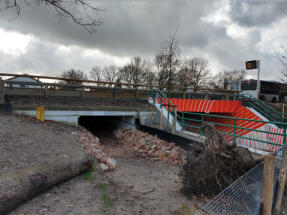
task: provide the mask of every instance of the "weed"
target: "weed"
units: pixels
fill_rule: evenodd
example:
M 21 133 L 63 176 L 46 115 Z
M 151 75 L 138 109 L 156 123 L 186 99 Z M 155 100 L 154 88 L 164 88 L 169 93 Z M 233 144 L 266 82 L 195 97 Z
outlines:
M 104 207 L 109 207 L 113 206 L 113 201 L 106 193 L 102 193 L 102 194 L 101 198 L 104 204 Z
M 93 165 L 91 169 L 89 169 L 91 170 L 83 174 L 83 178 L 87 180 L 95 180 L 95 178 L 92 174 L 92 172 L 96 171 L 96 165 Z
M 92 172 L 96 171 L 97 168 L 95 164 L 94 164 L 91 169 L 90 172 Z
M 95 178 L 92 174 L 91 172 L 87 172 L 83 174 L 83 178 L 87 180 L 95 180 Z
M 101 191 L 106 191 L 107 189 L 107 185 L 103 184 L 104 183 L 100 183 L 99 182 L 98 187 Z

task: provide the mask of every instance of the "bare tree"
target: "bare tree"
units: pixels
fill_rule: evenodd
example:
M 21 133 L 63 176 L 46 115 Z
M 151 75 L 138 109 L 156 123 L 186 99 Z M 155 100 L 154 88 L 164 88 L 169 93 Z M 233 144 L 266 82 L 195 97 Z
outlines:
M 119 67 L 118 67 L 114 65 L 110 65 L 110 66 L 103 67 L 103 71 L 102 73 L 105 81 L 108 82 L 117 82 L 119 78 Z M 109 86 L 112 86 L 112 84 L 109 84 Z
M 157 77 L 153 67 L 154 66 L 148 63 L 146 63 L 144 70 L 143 84 L 148 85 L 146 86 L 152 86 L 157 84 L 157 80 L 156 79 Z M 152 87 L 148 87 L 150 88 Z
M 182 63 L 181 67 L 178 73 L 177 74 L 177 78 L 179 86 L 186 88 L 190 85 L 192 85 L 196 88 L 204 85 L 210 72 L 208 69 L 208 62 L 206 59 L 200 58 L 186 58 Z
M 42 5 L 53 7 L 60 21 L 67 19 L 71 19 L 75 23 L 81 26 L 90 32 L 94 32 L 96 26 L 102 24 L 102 21 L 96 17 L 98 16 L 99 12 L 103 11 L 103 9 L 97 8 L 95 5 L 95 1 L 91 0 L 23 0 L 25 1 L 19 0 L 0 0 L 0 10 L 14 10 L 16 16 L 20 15 L 22 7 L 27 6 L 34 7 L 38 7 Z
M 283 67 L 282 71 L 281 72 L 282 75 L 281 80 L 282 81 L 285 83 L 287 82 L 287 51 L 282 45 L 280 53 L 277 54 L 277 57 L 278 59 L 281 63 Z
M 139 57 L 134 57 L 131 62 L 127 64 L 120 69 L 120 78 L 123 82 L 131 84 L 138 84 L 142 83 L 145 77 L 146 62 Z
M 247 74 L 248 73 L 244 70 L 239 71 L 235 70 L 233 71 L 224 71 L 220 72 L 212 77 L 209 83 L 210 86 L 214 88 L 224 88 L 224 84 L 226 84 L 226 88 L 229 89 L 231 89 L 232 85 L 235 81 L 240 81 L 246 78 Z
M 88 78 L 87 75 L 83 72 L 79 70 L 71 69 L 70 70 L 63 72 L 60 76 L 61 78 L 68 79 L 73 79 L 71 80 L 66 80 L 62 81 L 65 83 L 72 84 L 77 84 L 77 85 L 82 83 L 84 79 L 85 80 L 89 79 Z
M 90 71 L 90 76 L 93 80 L 98 81 L 103 81 L 103 73 L 102 75 L 103 71 L 102 68 L 99 66 L 94 66 L 92 69 L 91 73 Z
M 118 67 L 114 65 L 109 65 L 111 66 L 103 66 L 105 67 L 97 66 L 93 67 L 91 72 L 90 73 L 90 77 L 94 80 L 98 81 L 111 82 L 115 83 L 118 80 L 119 76 L 119 67 Z M 111 86 L 114 84 L 110 83 L 109 86 Z
M 170 37 L 170 39 L 165 41 L 161 46 L 158 53 L 155 58 L 155 63 L 157 67 L 158 71 L 158 85 L 163 86 L 168 86 L 168 90 L 170 93 L 170 91 L 175 84 L 176 76 L 176 72 L 180 62 L 181 51 L 179 47 L 179 41 L 176 41 L 175 34 Z

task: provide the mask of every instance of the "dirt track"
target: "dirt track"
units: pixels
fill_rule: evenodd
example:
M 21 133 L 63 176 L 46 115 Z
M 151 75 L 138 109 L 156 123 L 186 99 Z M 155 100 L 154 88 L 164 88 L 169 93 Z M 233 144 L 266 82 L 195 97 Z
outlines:
M 103 214 L 128 215 L 140 215 L 138 214 L 151 215 L 170 214 L 171 211 L 179 207 L 184 203 L 192 203 L 179 193 L 180 183 L 178 176 L 178 168 L 170 165 L 158 162 L 153 162 L 138 158 L 131 154 L 126 153 L 122 146 L 112 142 L 112 146 L 108 144 L 108 139 L 105 139 L 106 145 L 106 150 L 116 158 L 118 163 L 118 168 L 112 172 L 101 173 L 99 168 L 90 174 L 83 175 L 60 185 L 24 204 L 9 214 L 12 215 L 38 215 L 42 214 L 51 215 L 73 214 L 78 215 Z M 25 117 L 5 116 L 0 116 L 0 174 L 22 167 L 41 160 L 52 159 L 54 155 L 65 154 L 73 156 L 77 156 L 81 153 L 86 153 L 81 148 L 78 137 L 72 134 L 78 129 L 72 127 L 57 123 L 50 122 L 40 123 Z

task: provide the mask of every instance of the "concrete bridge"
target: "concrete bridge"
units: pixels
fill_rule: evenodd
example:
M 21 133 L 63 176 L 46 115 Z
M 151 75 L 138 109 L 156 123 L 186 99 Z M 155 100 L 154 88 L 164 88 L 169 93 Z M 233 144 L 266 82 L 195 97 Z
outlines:
M 179 121 L 175 123 L 175 119 L 166 107 L 161 113 L 159 106 L 148 100 L 148 95 L 153 88 L 159 88 L 170 97 L 174 98 L 212 100 L 217 99 L 222 100 L 234 100 L 236 92 L 225 90 L 196 89 L 188 92 L 178 87 L 170 91 L 163 91 L 168 88 L 164 86 L 151 86 L 122 83 L 103 82 L 84 80 L 82 84 L 72 84 L 62 83 L 64 81 L 69 83 L 74 80 L 44 76 L 14 75 L 19 80 L 3 78 L 0 83 L 0 102 L 12 105 L 13 113 L 32 116 L 36 117 L 36 107 L 41 106 L 45 106 L 45 119 L 63 122 L 79 126 L 84 120 L 107 121 L 113 125 L 125 127 L 133 127 L 137 121 L 140 125 L 147 125 L 151 127 L 157 127 L 169 131 L 175 124 L 175 131 L 172 132 L 190 138 L 199 142 L 203 141 L 204 137 L 196 133 L 191 133 L 184 130 Z M 13 75 L 0 73 L 0 77 L 11 77 Z
M 84 84 L 68 84 L 63 82 L 71 82 L 74 80 L 61 78 L 45 76 L 40 76 L 5 74 L 1 73 L 0 77 L 14 77 L 9 79 L 2 79 L 0 82 L 0 104 L 8 103 L 12 105 L 14 113 L 35 116 L 37 106 L 45 106 L 45 119 L 49 120 L 64 121 L 78 126 L 80 116 L 92 116 L 107 117 L 112 116 L 117 117 L 126 123 L 132 123 L 136 119 L 140 119 L 141 123 L 152 123 L 156 118 L 156 108 L 148 102 L 147 94 L 154 86 L 139 85 L 124 83 L 103 82 L 87 80 L 83 81 Z M 205 98 L 212 96 L 217 96 L 226 97 L 230 96 L 230 92 L 213 92 L 212 94 L 207 90 L 201 90 L 201 92 L 188 92 L 176 89 L 171 92 L 173 97 L 187 98 L 198 96 Z

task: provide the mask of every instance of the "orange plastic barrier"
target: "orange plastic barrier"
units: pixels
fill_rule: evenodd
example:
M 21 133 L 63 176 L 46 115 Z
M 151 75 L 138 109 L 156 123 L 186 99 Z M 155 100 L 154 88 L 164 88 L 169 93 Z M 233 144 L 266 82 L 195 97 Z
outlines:
M 247 108 L 242 106 L 238 108 L 236 112 L 228 116 L 232 117 L 257 120 L 262 120 L 262 119 Z M 266 123 L 257 122 L 241 120 L 236 120 L 236 126 L 240 127 L 253 129 L 257 129 L 265 125 Z M 234 126 L 234 120 L 232 119 L 224 118 L 210 117 L 206 117 L 205 120 L 207 121 L 214 122 L 222 124 L 230 125 Z M 215 125 L 216 128 L 220 131 L 221 131 L 232 134 L 233 132 L 233 127 L 228 127 L 219 125 Z M 237 128 L 236 130 L 236 134 L 242 136 L 246 135 L 248 133 L 252 131 L 244 129 Z M 233 137 L 228 135 L 224 135 L 228 141 L 232 141 Z
M 172 99 L 168 99 L 175 105 L 176 105 L 179 110 L 183 112 L 194 112 L 213 113 L 235 113 L 240 106 L 241 106 L 241 102 L 239 101 L 216 100 L 186 99 L 180 99 L 170 98 Z M 165 104 L 166 102 L 167 104 L 167 99 L 163 99 Z M 158 103 L 160 103 L 159 99 L 158 101 L 157 99 Z

